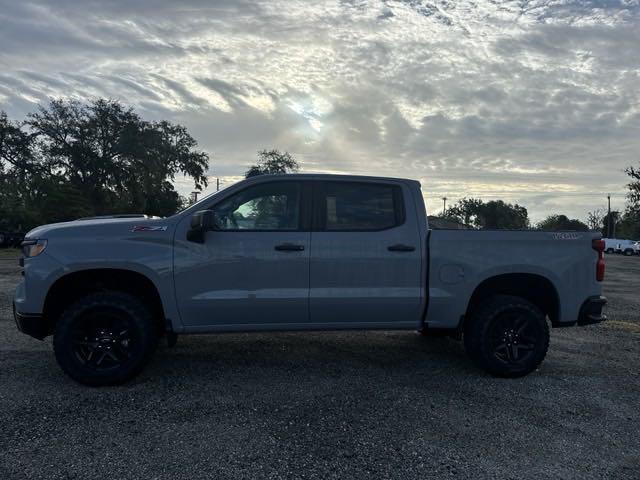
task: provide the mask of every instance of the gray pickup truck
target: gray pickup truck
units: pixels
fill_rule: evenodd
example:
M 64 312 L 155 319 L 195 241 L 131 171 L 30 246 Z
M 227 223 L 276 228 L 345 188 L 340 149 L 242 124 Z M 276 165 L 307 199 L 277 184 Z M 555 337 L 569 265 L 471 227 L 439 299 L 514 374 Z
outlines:
M 265 175 L 242 181 L 168 218 L 131 217 L 97 218 L 42 226 L 30 231 L 22 245 L 24 278 L 15 291 L 14 310 L 18 329 L 40 340 L 51 334 L 57 363 L 73 379 L 92 386 L 122 383 L 140 372 L 163 335 L 174 344 L 178 334 L 261 331 L 371 329 L 416 330 L 425 335 L 446 333 L 462 340 L 473 362 L 495 376 L 514 377 L 529 374 L 543 362 L 549 343 L 549 327 L 584 325 L 603 321 L 604 243 L 598 233 L 513 231 L 430 230 L 419 182 L 403 179 L 323 175 Z

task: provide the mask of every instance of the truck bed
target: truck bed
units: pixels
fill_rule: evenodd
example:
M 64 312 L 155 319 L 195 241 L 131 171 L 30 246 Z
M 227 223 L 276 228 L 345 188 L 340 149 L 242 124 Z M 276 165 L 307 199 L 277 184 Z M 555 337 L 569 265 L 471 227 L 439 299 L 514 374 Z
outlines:
M 557 317 L 552 319 L 555 326 L 569 325 L 577 321 L 582 304 L 587 296 L 598 295 L 601 290 L 600 284 L 596 281 L 596 265 L 599 255 L 592 248 L 592 241 L 601 237 L 598 232 L 565 232 L 470 230 L 430 230 L 428 236 L 428 289 L 429 299 L 425 324 L 430 328 L 454 328 L 465 313 L 468 304 L 454 299 L 469 299 L 475 290 L 482 287 L 482 283 L 501 276 L 507 283 L 512 275 L 524 275 L 531 274 L 548 280 L 561 300 Z

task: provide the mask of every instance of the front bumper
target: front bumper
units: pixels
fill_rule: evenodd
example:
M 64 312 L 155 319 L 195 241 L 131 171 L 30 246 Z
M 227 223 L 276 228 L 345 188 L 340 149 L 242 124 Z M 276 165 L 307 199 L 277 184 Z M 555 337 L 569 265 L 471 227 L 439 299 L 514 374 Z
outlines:
M 13 312 L 15 321 L 19 331 L 40 340 L 44 339 L 48 335 L 50 334 L 48 327 L 41 314 L 27 314 L 16 312 L 15 303 L 13 303 Z
M 594 296 L 587 299 L 582 305 L 577 323 L 581 326 L 599 323 L 607 320 L 607 316 L 603 313 L 603 309 L 607 302 L 606 296 Z

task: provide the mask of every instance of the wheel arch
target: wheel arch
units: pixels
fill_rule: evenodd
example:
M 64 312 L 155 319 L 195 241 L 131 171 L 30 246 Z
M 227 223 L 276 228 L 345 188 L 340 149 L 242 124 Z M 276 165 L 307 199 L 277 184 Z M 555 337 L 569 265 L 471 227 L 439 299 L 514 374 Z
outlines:
M 469 318 L 483 301 L 494 295 L 509 295 L 521 297 L 536 305 L 551 321 L 554 326 L 559 323 L 560 315 L 560 301 L 558 292 L 552 281 L 541 275 L 533 273 L 506 273 L 493 276 L 486 279 L 479 284 L 471 295 L 464 318 Z
M 56 280 L 49 289 L 44 300 L 43 315 L 48 324 L 49 333 L 53 333 L 57 320 L 66 307 L 87 294 L 99 291 L 115 291 L 128 293 L 143 301 L 149 308 L 157 325 L 159 335 L 166 331 L 166 317 L 162 299 L 157 286 L 149 277 L 137 271 L 120 268 L 92 268 L 90 269 L 78 270 L 67 273 Z

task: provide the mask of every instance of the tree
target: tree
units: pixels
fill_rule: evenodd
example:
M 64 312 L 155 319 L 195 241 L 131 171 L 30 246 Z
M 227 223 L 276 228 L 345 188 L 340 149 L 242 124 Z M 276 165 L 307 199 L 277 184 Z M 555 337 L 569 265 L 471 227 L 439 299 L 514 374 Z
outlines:
M 501 200 L 491 201 L 486 202 L 478 199 L 465 199 L 461 200 L 447 211 L 447 216 L 465 224 L 472 225 L 477 228 L 486 229 L 525 229 L 529 228 L 528 212 L 525 208 L 517 204 L 508 204 Z
M 555 231 L 560 231 L 564 230 L 575 231 L 588 231 L 590 227 L 579 220 L 575 219 L 570 219 L 565 215 L 556 215 L 549 215 L 545 220 L 541 221 L 537 226 L 538 230 Z
M 587 213 L 587 223 L 591 231 L 592 230 L 599 230 L 602 224 L 605 214 L 603 209 L 597 209 Z
M 457 202 L 454 206 L 449 208 L 443 217 L 451 219 L 463 224 L 468 225 L 472 225 L 472 220 L 479 212 L 483 204 L 482 200 L 470 198 L 472 199 L 463 198 Z
M 300 167 L 297 161 L 287 152 L 281 152 L 276 149 L 271 150 L 263 150 L 258 152 L 258 159 L 257 163 L 249 168 L 245 174 L 245 178 L 249 178 L 255 176 L 267 174 L 273 174 L 294 173 L 299 171 Z
M 29 185 L 36 184 L 40 174 L 38 167 L 33 158 L 33 152 L 35 141 L 34 137 L 24 130 L 21 124 L 10 121 L 5 112 L 0 112 L 0 230 L 21 230 L 23 225 L 31 225 L 35 219 L 33 212 L 28 211 L 28 205 L 34 201 L 34 194 L 37 194 L 37 188 L 28 188 Z
M 629 202 L 628 205 L 629 209 L 635 211 L 640 211 L 640 168 L 635 168 L 632 166 L 625 170 L 628 176 L 632 177 L 632 181 L 627 185 L 629 190 L 627 197 Z
M 75 101 L 53 100 L 33 113 L 21 124 L 11 123 L 5 114 L 0 115 L 0 185 L 4 187 L 0 193 L 0 211 L 10 210 L 19 216 L 26 228 L 36 224 L 73 219 L 81 216 L 120 213 L 144 213 L 163 216 L 175 213 L 185 203 L 171 183 L 179 173 L 193 178 L 196 190 L 200 190 L 207 185 L 208 154 L 197 150 L 197 142 L 190 136 L 185 127 L 164 121 L 156 122 L 145 121 L 131 108 L 127 108 L 117 101 L 99 99 L 86 104 Z M 9 221 L 17 228 L 17 218 Z
M 627 197 L 628 201 L 621 227 L 621 231 L 625 234 L 625 238 L 636 239 L 640 239 L 640 168 L 629 167 L 626 172 L 633 180 L 627 185 L 629 190 Z
M 628 208 L 625 212 L 617 226 L 617 237 L 624 239 L 640 240 L 640 212 L 630 208 Z
M 600 229 L 603 236 L 609 238 L 614 238 L 618 236 L 618 228 L 621 217 L 620 212 L 616 211 L 612 211 L 604 215 Z M 611 219 L 611 221 L 608 220 Z

